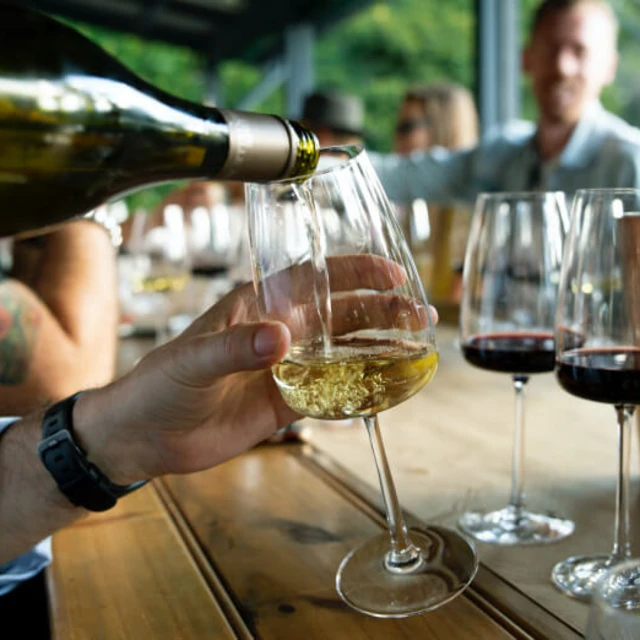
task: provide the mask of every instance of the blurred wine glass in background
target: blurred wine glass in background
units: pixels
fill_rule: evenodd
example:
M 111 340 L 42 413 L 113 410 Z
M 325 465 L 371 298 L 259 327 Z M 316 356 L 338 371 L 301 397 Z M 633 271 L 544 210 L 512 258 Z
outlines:
M 182 208 L 178 205 L 170 204 L 164 207 L 158 217 L 141 210 L 136 211 L 132 217 L 127 245 L 128 257 L 125 281 L 128 287 L 127 303 L 131 311 L 131 321 L 134 330 L 154 333 L 159 345 L 178 329 L 171 328 L 174 320 L 178 325 L 186 304 L 184 295 L 190 278 L 190 267 L 184 216 Z

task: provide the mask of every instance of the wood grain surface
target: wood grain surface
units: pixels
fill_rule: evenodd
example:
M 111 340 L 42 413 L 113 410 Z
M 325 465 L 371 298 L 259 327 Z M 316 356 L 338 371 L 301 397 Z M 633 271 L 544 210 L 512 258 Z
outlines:
M 53 543 L 54 561 L 47 571 L 53 640 L 140 640 L 165 638 L 175 640 L 225 639 L 237 637 L 188 551 L 186 546 L 151 485 L 147 486 L 119 502 L 115 508 L 102 514 L 94 514 L 56 534 Z
M 163 482 L 167 500 L 177 504 L 178 516 L 193 533 L 194 541 L 204 552 L 207 562 L 221 576 L 237 604 L 243 618 L 255 637 L 270 639 L 294 637 L 322 640 L 329 638 L 378 638 L 499 639 L 525 636 L 512 634 L 463 595 L 441 609 L 419 616 L 397 620 L 376 619 L 354 612 L 341 601 L 335 590 L 335 574 L 341 560 L 357 543 L 380 532 L 380 525 L 374 522 L 363 508 L 329 485 L 296 455 L 287 453 L 287 445 L 261 447 L 215 469 L 194 475 L 168 477 Z

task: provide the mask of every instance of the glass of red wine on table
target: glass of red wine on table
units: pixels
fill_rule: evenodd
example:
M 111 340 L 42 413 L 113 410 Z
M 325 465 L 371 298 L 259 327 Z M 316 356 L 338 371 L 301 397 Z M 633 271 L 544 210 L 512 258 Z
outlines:
M 511 497 L 506 507 L 493 511 L 471 511 L 463 513 L 458 523 L 461 529 L 479 541 L 502 545 L 551 543 L 570 535 L 575 528 L 572 521 L 550 514 L 530 511 L 525 504 L 524 481 L 524 403 L 525 387 L 531 375 L 552 372 L 555 364 L 554 331 L 555 310 L 564 241 L 568 226 L 568 214 L 564 196 L 561 192 L 481 193 L 475 206 L 465 260 L 460 318 L 460 342 L 465 359 L 473 365 L 488 371 L 509 374 L 512 378 L 516 396 Z
M 629 559 L 631 555 L 629 533 L 629 452 L 631 421 L 636 405 L 640 403 L 640 190 L 628 189 L 579 190 L 573 200 L 570 231 L 567 238 L 560 281 L 555 332 L 556 339 L 557 379 L 566 391 L 583 399 L 611 404 L 614 408 L 619 430 L 617 491 L 613 549 L 609 554 L 573 557 L 557 564 L 552 571 L 552 581 L 564 593 L 582 599 L 589 599 L 599 581 L 607 570 Z M 622 597 L 629 586 L 623 579 L 607 588 L 612 600 Z

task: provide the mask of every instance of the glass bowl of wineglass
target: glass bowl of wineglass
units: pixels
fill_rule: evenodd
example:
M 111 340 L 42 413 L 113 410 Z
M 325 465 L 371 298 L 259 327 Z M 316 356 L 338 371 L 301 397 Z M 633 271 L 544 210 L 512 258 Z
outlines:
M 169 339 L 172 332 L 171 326 L 175 319 L 179 319 L 187 305 L 187 286 L 190 280 L 189 259 L 183 210 L 179 205 L 169 204 L 158 214 L 150 214 L 144 211 L 139 211 L 134 214 L 131 224 L 131 232 L 127 247 L 131 259 L 128 273 L 132 307 L 138 311 L 134 321 L 139 329 L 151 330 L 155 335 L 157 344 L 161 344 Z
M 511 492 L 508 506 L 494 511 L 468 511 L 461 516 L 458 526 L 478 540 L 498 545 L 539 544 L 557 541 L 571 534 L 574 529 L 573 521 L 544 512 L 534 512 L 526 507 L 524 484 L 524 397 L 526 385 L 531 375 L 552 372 L 555 364 L 554 333 L 555 308 L 564 240 L 568 225 L 568 215 L 563 194 L 559 192 L 482 193 L 476 202 L 464 265 L 463 284 L 460 319 L 460 342 L 465 359 L 471 364 L 485 370 L 511 375 L 516 397 Z
M 594 189 L 577 191 L 572 204 L 570 229 L 563 261 L 556 319 L 556 374 L 561 386 L 570 393 L 580 398 L 609 404 L 614 408 L 618 427 L 618 466 L 613 549 L 607 554 L 572 557 L 557 564 L 552 570 L 552 581 L 564 593 L 582 599 L 589 599 L 597 583 L 607 570 L 630 558 L 629 517 L 629 450 L 632 418 L 636 405 L 640 403 L 640 189 Z
M 289 327 L 292 337 L 290 349 L 283 361 L 273 367 L 273 376 L 285 401 L 302 415 L 329 421 L 362 417 L 374 454 L 389 530 L 350 552 L 338 568 L 336 587 L 343 600 L 358 611 L 378 617 L 404 617 L 437 608 L 461 593 L 477 572 L 477 558 L 473 545 L 457 532 L 438 526 L 407 530 L 381 437 L 377 414 L 404 401 L 421 389 L 433 377 L 439 360 L 433 323 L 416 268 L 387 198 L 364 150 L 358 147 L 337 147 L 322 149 L 318 169 L 304 179 L 246 186 L 252 270 L 262 317 L 283 322 Z

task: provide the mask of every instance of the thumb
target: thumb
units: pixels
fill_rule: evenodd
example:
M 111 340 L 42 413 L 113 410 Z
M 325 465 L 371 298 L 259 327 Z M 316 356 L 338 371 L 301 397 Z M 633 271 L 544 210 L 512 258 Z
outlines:
M 242 371 L 264 369 L 269 367 L 282 359 L 288 350 L 291 340 L 289 331 L 285 324 L 277 322 L 240 324 L 218 332 L 195 336 L 181 345 L 172 363 L 172 367 L 176 367 L 172 373 L 184 382 L 193 385 L 206 384 L 214 378 Z

